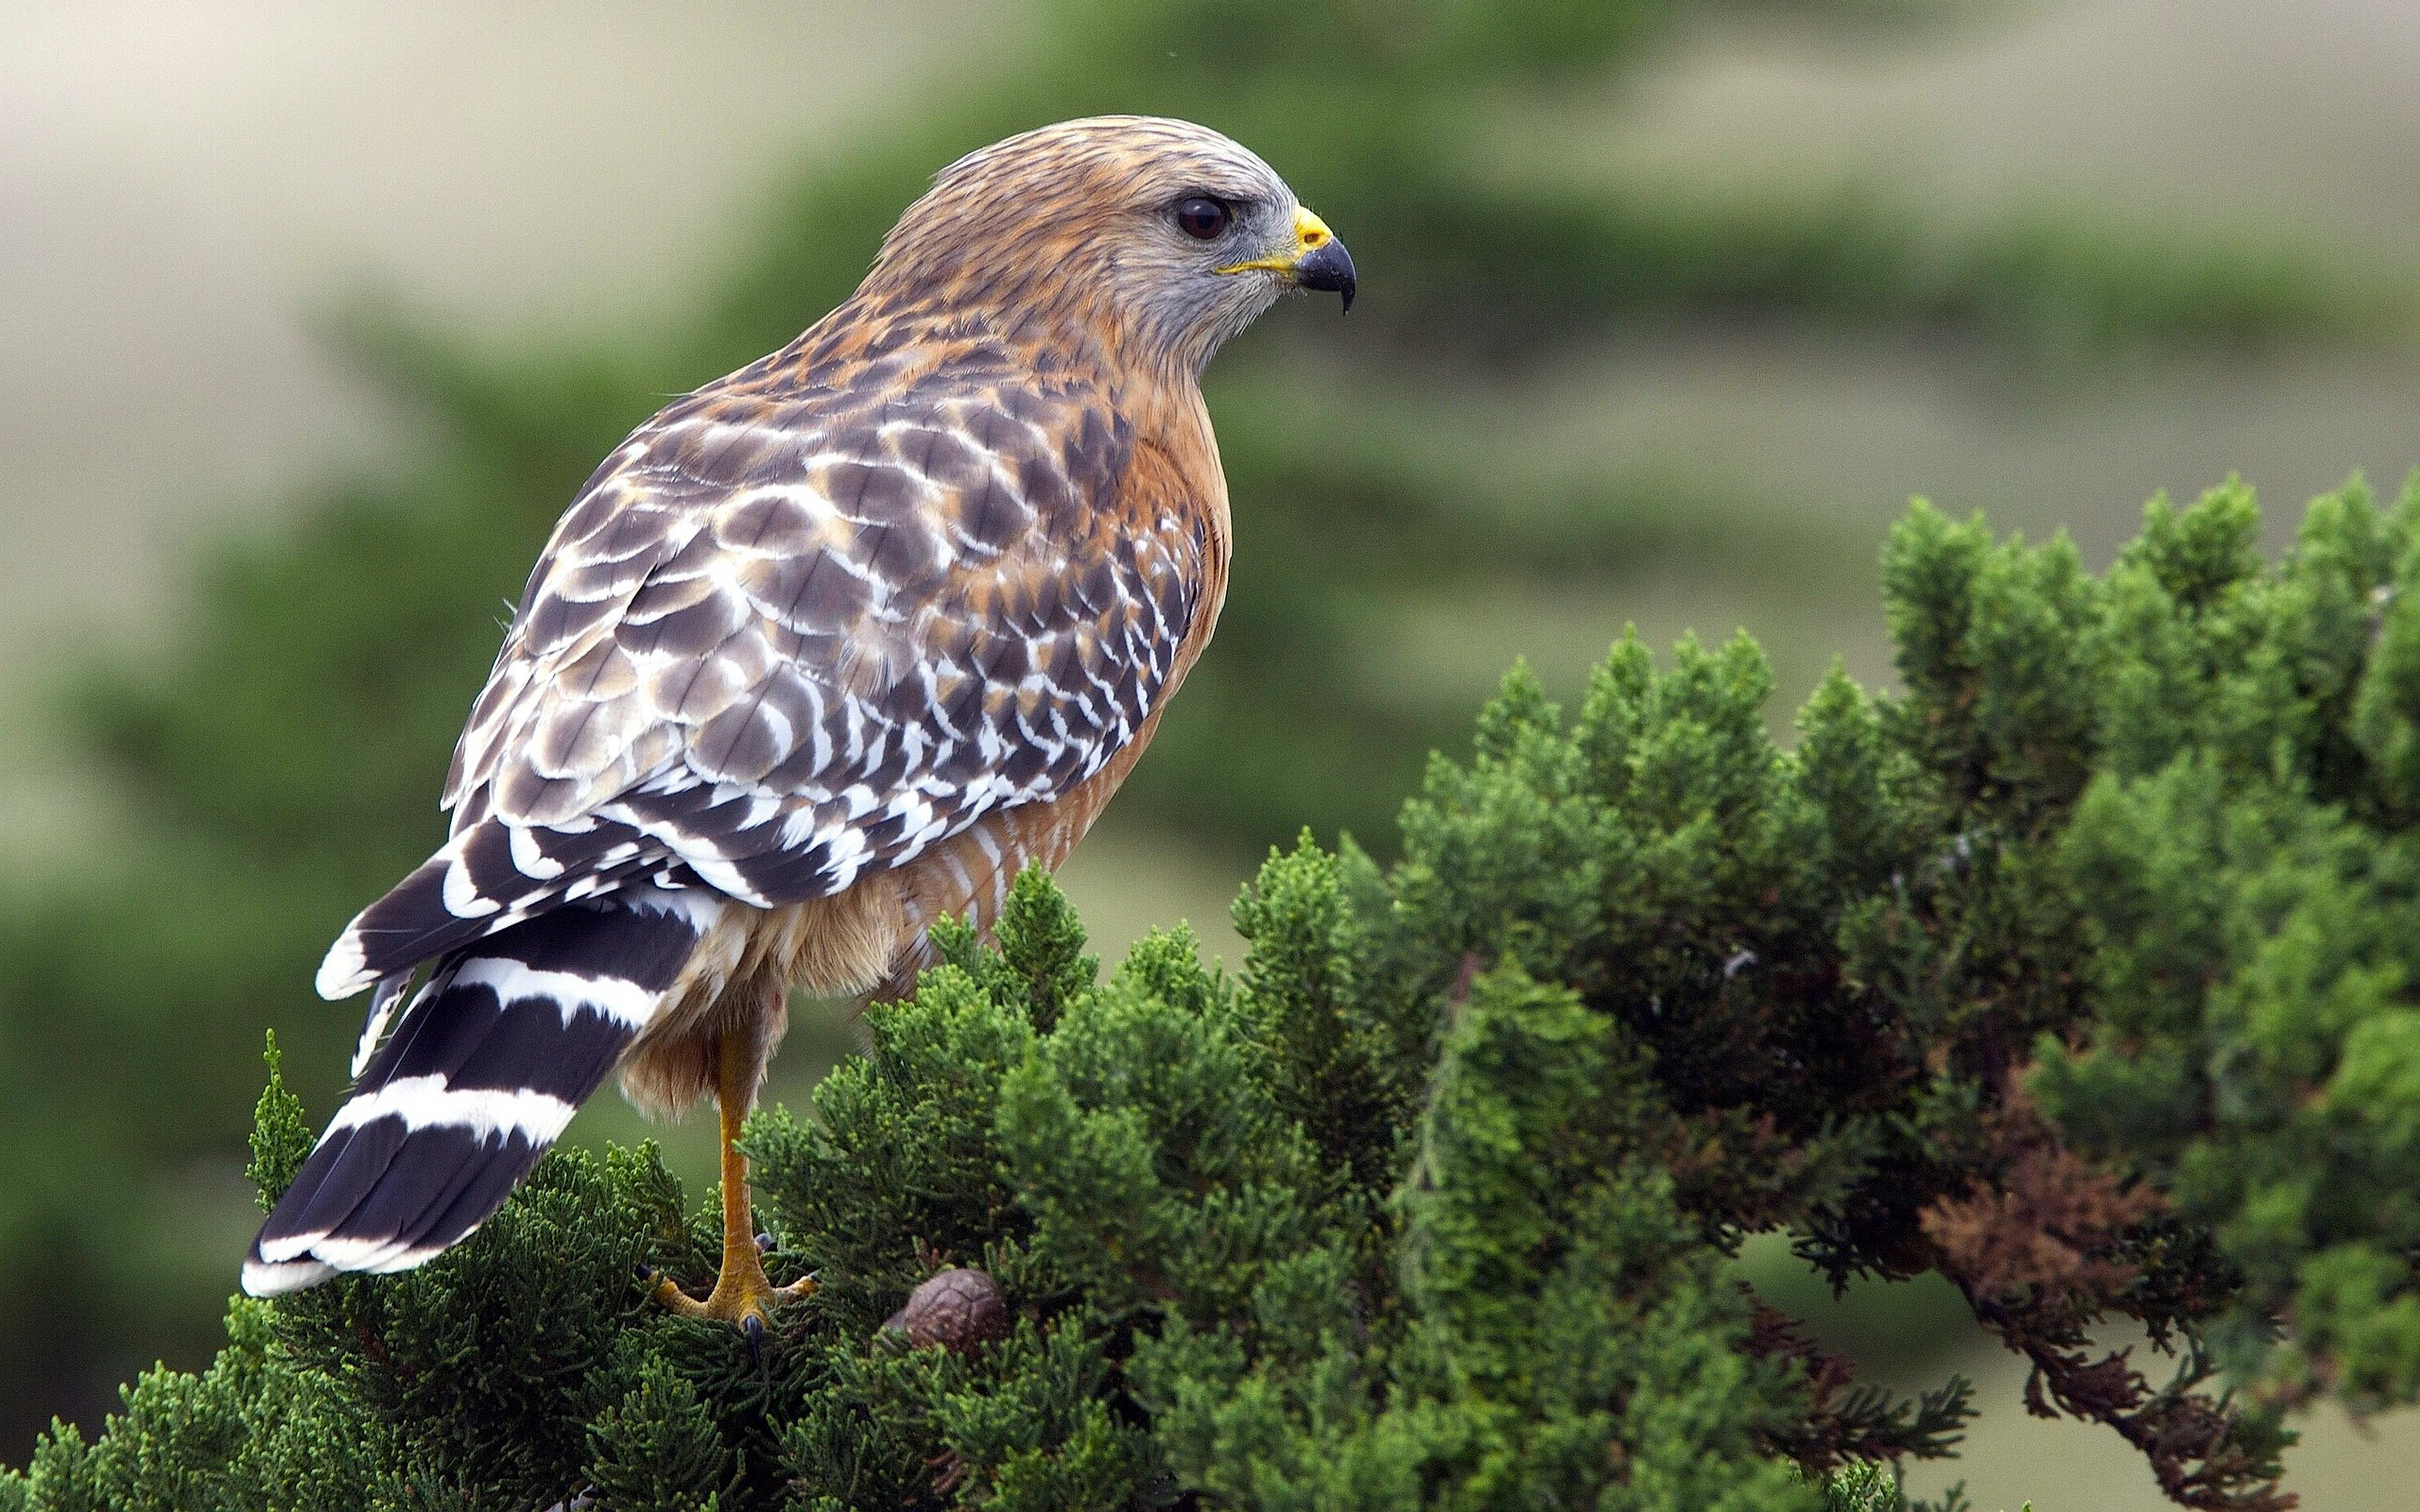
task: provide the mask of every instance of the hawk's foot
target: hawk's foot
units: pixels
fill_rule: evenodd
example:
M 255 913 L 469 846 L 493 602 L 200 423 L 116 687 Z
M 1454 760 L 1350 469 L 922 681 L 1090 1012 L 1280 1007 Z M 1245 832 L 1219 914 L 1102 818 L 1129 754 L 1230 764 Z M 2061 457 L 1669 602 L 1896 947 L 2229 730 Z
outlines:
M 704 1299 L 693 1298 L 668 1278 L 658 1278 L 652 1291 L 653 1301 L 681 1316 L 726 1322 L 741 1328 L 755 1341 L 765 1329 L 773 1309 L 812 1296 L 819 1286 L 812 1276 L 784 1286 L 773 1285 L 764 1267 L 757 1243 L 741 1246 L 727 1246 L 716 1284 Z
M 771 1235 L 754 1233 L 747 1180 L 747 1161 L 736 1145 L 740 1127 L 762 1067 L 761 1042 L 737 1034 L 725 1034 L 718 1049 L 717 1098 L 718 1103 L 723 1243 L 720 1267 L 715 1286 L 703 1299 L 692 1298 L 668 1279 L 659 1278 L 652 1289 L 653 1300 L 681 1316 L 717 1320 L 739 1326 L 747 1335 L 752 1354 L 759 1348 L 773 1308 L 812 1296 L 818 1285 L 811 1276 L 786 1286 L 773 1286 L 764 1268 L 762 1254 L 772 1246 Z M 772 1001 L 785 1001 L 786 989 Z

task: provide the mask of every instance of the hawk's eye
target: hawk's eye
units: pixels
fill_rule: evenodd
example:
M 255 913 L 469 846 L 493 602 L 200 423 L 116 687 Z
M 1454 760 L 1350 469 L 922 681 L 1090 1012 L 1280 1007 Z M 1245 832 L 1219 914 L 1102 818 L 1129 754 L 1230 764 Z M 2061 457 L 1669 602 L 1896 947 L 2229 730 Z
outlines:
M 1222 201 L 1204 197 L 1193 197 L 1183 200 L 1176 207 L 1175 215 L 1180 229 L 1192 238 L 1208 241 L 1224 234 L 1233 219 L 1232 209 Z

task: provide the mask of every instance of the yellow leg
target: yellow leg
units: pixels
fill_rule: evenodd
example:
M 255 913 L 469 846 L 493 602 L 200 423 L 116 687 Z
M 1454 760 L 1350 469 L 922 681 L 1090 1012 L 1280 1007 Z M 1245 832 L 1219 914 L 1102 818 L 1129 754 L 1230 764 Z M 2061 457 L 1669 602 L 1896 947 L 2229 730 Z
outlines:
M 771 1308 L 811 1295 L 817 1288 L 812 1277 L 785 1287 L 774 1287 L 765 1271 L 752 1227 L 746 1159 L 735 1143 L 753 1095 L 757 1067 L 751 1054 L 751 1040 L 741 1033 L 726 1032 L 719 1050 L 717 1084 L 724 1236 L 722 1257 L 717 1282 L 704 1300 L 693 1299 L 668 1279 L 660 1280 L 653 1294 L 656 1301 L 681 1315 L 713 1319 L 738 1325 L 753 1338 L 761 1334 Z

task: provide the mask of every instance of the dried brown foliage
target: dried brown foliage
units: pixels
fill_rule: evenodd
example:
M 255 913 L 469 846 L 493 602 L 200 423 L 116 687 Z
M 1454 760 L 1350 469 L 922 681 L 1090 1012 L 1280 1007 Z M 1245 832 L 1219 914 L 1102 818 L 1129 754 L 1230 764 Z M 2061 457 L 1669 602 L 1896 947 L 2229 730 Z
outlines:
M 2146 1226 L 2165 1211 L 2159 1195 L 2092 1163 L 2064 1146 L 2014 1085 L 2000 1107 L 1981 1121 L 1996 1181 L 1976 1177 L 1961 1194 L 1937 1198 L 1920 1215 L 1938 1269 L 1959 1287 L 1979 1319 L 2031 1363 L 2025 1405 L 2036 1417 L 2069 1416 L 2108 1425 L 2145 1454 L 2165 1493 L 2178 1504 L 2220 1512 L 2285 1512 L 2298 1502 L 2277 1486 L 2274 1447 L 2263 1427 L 2246 1422 L 2229 1397 L 2202 1391 L 2210 1368 L 2189 1346 L 2171 1381 L 2155 1389 L 2133 1362 L 2135 1346 L 2107 1349 L 2092 1338 L 2092 1327 L 2114 1317 L 2131 1318 L 2150 1328 L 2155 1349 L 2167 1346 L 2168 1311 L 2140 1286 L 2145 1271 L 2134 1255 Z

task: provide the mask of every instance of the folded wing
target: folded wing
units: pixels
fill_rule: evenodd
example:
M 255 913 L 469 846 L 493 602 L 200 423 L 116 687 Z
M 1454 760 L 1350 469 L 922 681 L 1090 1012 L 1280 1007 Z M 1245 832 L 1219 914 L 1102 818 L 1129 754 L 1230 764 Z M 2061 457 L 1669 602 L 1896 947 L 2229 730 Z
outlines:
M 1134 736 L 1166 689 L 1202 601 L 1206 543 L 1182 512 L 1120 498 L 1129 438 L 1099 404 L 945 371 L 884 396 L 717 385 L 667 409 L 609 459 L 556 530 L 458 747 L 445 801 L 456 816 L 449 844 L 348 928 L 321 968 L 320 990 L 338 997 L 559 905 L 634 885 L 707 887 L 765 907 L 838 892 L 868 872 L 898 866 L 1000 806 L 1046 800 L 1089 777 Z

